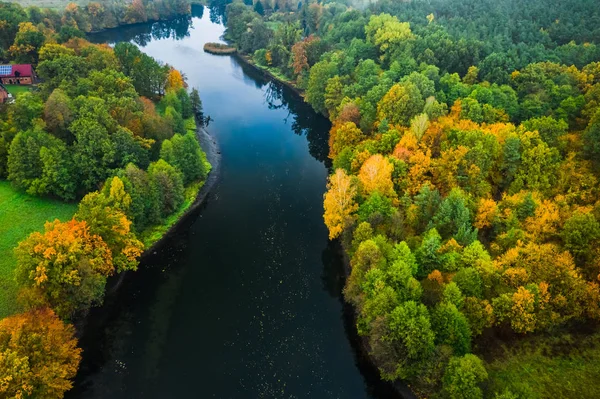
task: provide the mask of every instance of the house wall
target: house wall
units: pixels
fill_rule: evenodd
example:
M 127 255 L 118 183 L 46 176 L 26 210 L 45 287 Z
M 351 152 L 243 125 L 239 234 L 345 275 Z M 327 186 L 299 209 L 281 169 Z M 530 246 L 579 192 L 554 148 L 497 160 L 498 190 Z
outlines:
M 16 84 L 31 85 L 32 83 L 32 78 L 30 77 L 6 77 L 1 79 L 3 85 L 4 84 Z
M 4 103 L 8 97 L 8 92 L 0 89 L 0 103 Z

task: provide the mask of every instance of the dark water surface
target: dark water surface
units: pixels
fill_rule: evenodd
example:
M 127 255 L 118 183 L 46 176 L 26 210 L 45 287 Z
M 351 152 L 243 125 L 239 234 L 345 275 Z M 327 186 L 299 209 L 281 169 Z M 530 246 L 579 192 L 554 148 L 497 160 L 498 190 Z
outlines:
M 223 32 L 218 16 L 196 7 L 194 17 L 163 23 L 122 28 L 94 36 L 94 41 L 135 41 L 148 54 L 184 71 L 190 85 L 200 90 L 206 112 L 213 120 L 208 129 L 218 140 L 222 154 L 221 175 L 205 205 L 158 251 L 144 260 L 138 272 L 130 274 L 117 292 L 107 295 L 105 307 L 93 310 L 81 344 L 86 352 L 71 398 L 380 398 L 388 395 L 384 386 L 369 384 L 361 373 L 346 329 L 343 306 L 340 296 L 342 273 L 339 257 L 329 243 L 322 219 L 322 201 L 328 172 L 326 163 L 328 121 L 317 115 L 288 90 L 268 81 L 233 58 L 208 55 L 201 50 L 206 41 L 218 41 Z

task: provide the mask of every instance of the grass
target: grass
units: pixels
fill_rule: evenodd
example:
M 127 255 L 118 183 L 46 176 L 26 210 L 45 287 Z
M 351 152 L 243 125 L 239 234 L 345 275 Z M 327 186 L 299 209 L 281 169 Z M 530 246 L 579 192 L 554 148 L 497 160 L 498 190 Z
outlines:
M 58 201 L 34 197 L 18 192 L 6 181 L 0 181 L 0 315 L 0 319 L 19 311 L 16 301 L 17 288 L 13 276 L 16 261 L 12 250 L 22 240 L 27 237 L 31 232 L 43 230 L 44 223 L 48 220 L 58 219 L 62 221 L 71 219 L 77 208 L 77 204 L 70 204 Z
M 4 85 L 9 93 L 13 95 L 14 98 L 18 94 L 30 91 L 31 86 L 23 85 Z
M 500 392 L 507 388 L 514 394 L 518 394 L 520 398 L 536 399 L 549 398 L 575 399 L 584 398 L 600 398 L 600 331 L 589 335 L 558 334 L 551 337 L 536 337 L 526 338 L 514 343 L 510 346 L 504 345 L 492 360 L 487 363 L 486 367 L 490 378 L 486 384 L 488 392 Z

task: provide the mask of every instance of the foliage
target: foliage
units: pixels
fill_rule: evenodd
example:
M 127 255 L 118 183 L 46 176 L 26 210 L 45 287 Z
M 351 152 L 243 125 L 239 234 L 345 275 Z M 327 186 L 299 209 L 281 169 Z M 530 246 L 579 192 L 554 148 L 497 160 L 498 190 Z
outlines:
M 66 325 L 48 308 L 41 308 L 0 320 L 0 394 L 4 397 L 18 398 L 25 397 L 55 398 L 60 399 L 72 386 L 71 379 L 75 376 L 81 357 L 81 349 L 77 348 L 77 341 L 74 336 L 74 327 Z
M 102 302 L 106 278 L 114 273 L 114 268 L 110 249 L 100 236 L 92 234 L 86 222 L 73 220 L 65 223 L 57 221 L 46 223 L 44 233 L 33 232 L 26 240 L 21 242 L 15 251 L 17 260 L 16 277 L 18 284 L 52 307 L 61 318 L 69 318 L 75 311 L 85 309 Z

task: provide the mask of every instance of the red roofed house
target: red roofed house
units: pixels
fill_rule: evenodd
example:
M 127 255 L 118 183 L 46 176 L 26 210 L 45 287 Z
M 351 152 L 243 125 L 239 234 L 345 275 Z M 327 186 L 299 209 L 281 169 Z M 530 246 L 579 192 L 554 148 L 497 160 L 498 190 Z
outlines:
M 2 84 L 18 84 L 29 85 L 33 84 L 36 80 L 36 76 L 34 70 L 30 64 L 16 64 L 14 65 L 0 65 L 0 80 Z

